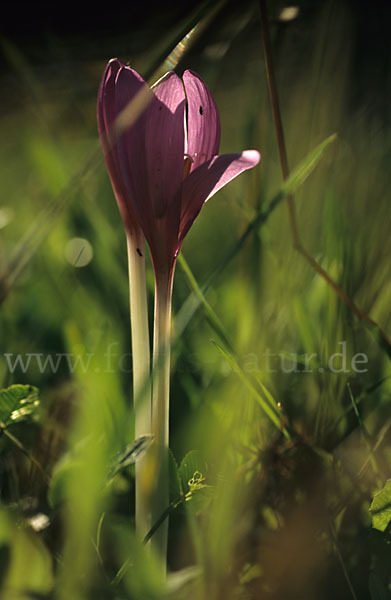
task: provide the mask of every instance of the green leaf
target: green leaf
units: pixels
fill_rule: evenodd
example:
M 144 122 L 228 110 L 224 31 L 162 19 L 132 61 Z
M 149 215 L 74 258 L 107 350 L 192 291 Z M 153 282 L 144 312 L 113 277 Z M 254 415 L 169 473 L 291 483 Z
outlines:
M 241 572 L 240 577 L 240 583 L 243 585 L 249 583 L 255 579 L 257 579 L 262 576 L 262 570 L 259 564 L 254 564 L 246 563 Z
M 391 479 L 388 479 L 383 489 L 374 496 L 370 509 L 372 516 L 372 526 L 378 530 L 384 532 L 388 526 L 391 520 Z
M 206 509 L 211 501 L 215 496 L 215 488 L 207 484 L 201 482 L 205 480 L 201 477 L 199 477 L 200 473 L 196 472 L 193 477 L 193 481 L 198 482 L 192 486 L 191 492 L 189 492 L 186 498 L 186 506 L 187 510 L 190 510 L 193 514 L 197 514 Z
M 179 468 L 179 473 L 186 502 L 187 508 L 190 508 L 193 513 L 197 513 L 206 507 L 214 495 L 214 487 L 208 484 L 207 479 L 207 466 L 205 462 L 202 458 L 200 452 L 195 450 L 187 453 L 183 459 Z
M 196 472 L 201 473 L 205 478 L 207 474 L 207 467 L 205 462 L 202 458 L 201 453 L 197 450 L 192 450 L 187 453 L 183 459 L 180 465 L 179 470 L 179 476 L 181 481 L 182 489 L 185 494 L 189 492 L 190 490 L 189 482 L 193 477 Z
M 39 405 L 38 390 L 35 386 L 16 384 L 6 389 L 0 390 L 0 422 L 7 426 L 27 419 L 33 416 Z

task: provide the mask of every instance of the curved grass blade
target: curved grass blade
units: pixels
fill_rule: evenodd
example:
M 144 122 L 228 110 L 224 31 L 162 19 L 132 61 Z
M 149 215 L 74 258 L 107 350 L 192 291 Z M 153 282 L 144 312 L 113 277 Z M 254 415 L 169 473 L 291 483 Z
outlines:
M 145 453 L 152 443 L 154 435 L 149 434 L 144 434 L 137 438 L 131 443 L 125 447 L 125 449 L 116 456 L 113 459 L 109 475 L 110 480 L 115 477 L 116 474 L 125 468 L 136 463 Z
M 193 291 L 197 299 L 204 309 L 206 317 L 210 325 L 228 348 L 232 351 L 232 346 L 228 334 L 219 318 L 207 300 L 204 294 L 192 272 L 185 258 L 181 252 L 178 256 L 178 261 L 185 275 L 190 287 Z
M 270 216 L 281 202 L 290 194 L 298 190 L 316 167 L 330 144 L 335 141 L 337 136 L 333 134 L 324 140 L 301 161 L 269 203 L 266 209 L 258 212 L 248 225 L 243 233 L 228 252 L 226 256 L 214 270 L 201 287 L 195 280 L 190 280 L 188 272 L 184 272 L 194 290 L 185 301 L 176 317 L 176 338 L 180 336 L 199 307 L 203 305 L 208 315 L 209 310 L 205 296 L 206 291 L 242 249 L 250 234 L 257 231 L 261 226 L 265 224 Z M 219 325 L 219 319 L 212 318 L 213 327 L 217 327 L 219 335 L 223 341 L 224 330 Z M 181 253 L 178 258 L 182 268 L 185 270 L 185 262 Z M 226 346 L 231 347 L 229 340 L 225 339 Z M 195 289 L 194 281 L 197 289 Z
M 203 293 L 209 287 L 214 279 L 222 272 L 235 256 L 239 253 L 250 234 L 266 222 L 274 210 L 285 198 L 294 193 L 300 188 L 319 163 L 329 145 L 337 139 L 337 134 L 333 134 L 322 142 L 306 156 L 292 172 L 282 185 L 280 189 L 275 195 L 269 203 L 266 210 L 259 211 L 249 224 L 246 229 L 228 253 L 226 257 L 217 267 L 212 273 L 202 287 Z
M 174 40 L 169 43 L 154 63 L 152 63 L 145 74 L 147 80 L 153 79 L 154 80 L 159 79 L 166 71 L 174 69 L 183 57 L 189 50 L 199 36 L 207 27 L 225 4 L 227 0 L 221 0 L 216 3 L 215 0 L 208 0 L 201 5 L 192 16 L 183 28 L 179 31 Z
M 331 143 L 333 143 L 337 138 L 337 134 L 334 133 L 321 142 L 318 146 L 308 154 L 290 174 L 284 182 L 282 188 L 283 196 L 293 195 L 305 181 L 316 167 L 323 156 L 325 151 Z
M 286 439 L 290 439 L 290 434 L 286 427 L 282 425 L 280 412 L 278 407 L 270 393 L 265 399 L 260 392 L 256 388 L 251 380 L 242 369 L 234 355 L 217 343 L 216 341 L 212 340 L 212 342 L 220 353 L 231 367 L 233 370 L 240 378 L 264 412 L 275 426 L 282 432 Z

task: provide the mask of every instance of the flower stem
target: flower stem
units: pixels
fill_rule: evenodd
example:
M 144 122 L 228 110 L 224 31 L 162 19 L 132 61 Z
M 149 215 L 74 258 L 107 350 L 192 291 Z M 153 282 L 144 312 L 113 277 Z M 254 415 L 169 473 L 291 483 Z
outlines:
M 145 271 L 145 241 L 141 230 L 127 236 L 129 277 L 132 346 L 133 378 L 134 413 L 135 417 L 135 439 L 144 434 L 150 434 L 152 429 L 151 406 L 150 359 L 148 316 Z M 145 456 L 136 463 L 135 473 L 136 505 L 136 529 L 142 539 L 151 528 L 150 489 L 148 482 L 148 477 L 145 471 Z
M 155 488 L 152 503 L 152 525 L 158 521 L 169 505 L 169 471 L 168 456 L 169 434 L 169 401 L 170 379 L 170 342 L 171 320 L 171 303 L 173 276 L 173 270 L 168 273 L 156 273 L 154 334 L 153 367 L 152 420 L 154 439 L 154 462 Z M 166 572 L 166 563 L 168 528 L 168 519 L 166 519 L 157 530 L 151 541 L 153 550 L 162 567 L 162 571 Z

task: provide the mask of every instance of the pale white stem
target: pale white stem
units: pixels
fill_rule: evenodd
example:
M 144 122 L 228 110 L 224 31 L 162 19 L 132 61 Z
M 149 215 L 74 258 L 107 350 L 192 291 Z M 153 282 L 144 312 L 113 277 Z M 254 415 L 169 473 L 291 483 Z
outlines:
M 171 301 L 173 277 L 173 272 L 168 273 L 156 274 L 154 332 L 153 365 L 152 421 L 154 438 L 153 450 L 154 460 L 155 488 L 152 500 L 152 524 L 157 522 L 169 505 L 169 468 L 168 457 L 169 435 L 169 403 L 170 381 L 170 347 L 171 315 Z M 168 528 L 168 519 L 166 519 L 153 535 L 151 542 L 154 552 L 161 564 L 164 573 L 166 570 L 166 563 Z
M 130 311 L 132 342 L 133 388 L 135 423 L 135 437 L 152 433 L 151 401 L 150 362 L 150 353 L 148 315 L 145 270 L 145 240 L 143 234 L 140 231 L 127 235 L 129 277 L 130 301 Z M 142 457 L 136 464 L 135 470 L 136 474 L 135 484 L 136 496 L 136 530 L 142 539 L 143 539 L 151 527 L 150 486 L 148 474 L 146 472 L 146 457 Z

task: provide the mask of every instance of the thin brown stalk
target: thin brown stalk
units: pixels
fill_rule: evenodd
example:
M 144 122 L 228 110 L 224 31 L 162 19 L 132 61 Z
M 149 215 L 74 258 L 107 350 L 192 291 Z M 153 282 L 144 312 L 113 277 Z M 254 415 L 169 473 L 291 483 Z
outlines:
M 361 320 L 365 321 L 375 329 L 380 337 L 381 346 L 384 346 L 389 356 L 391 357 L 391 342 L 389 337 L 379 324 L 374 321 L 366 312 L 359 307 L 347 293 L 337 283 L 313 257 L 304 247 L 300 237 L 297 223 L 294 199 L 292 195 L 288 195 L 286 198 L 289 216 L 289 220 L 293 246 L 295 250 L 305 258 L 313 268 L 326 282 L 335 292 L 346 306 Z M 281 114 L 273 60 L 271 45 L 267 11 L 266 0 L 259 0 L 261 20 L 261 26 L 265 59 L 269 92 L 274 125 L 276 134 L 279 157 L 282 175 L 284 182 L 289 176 L 289 168 Z

